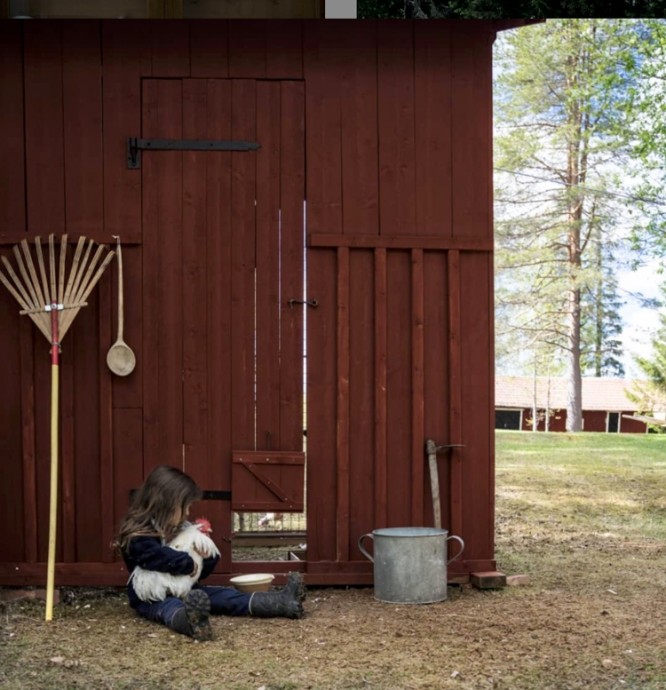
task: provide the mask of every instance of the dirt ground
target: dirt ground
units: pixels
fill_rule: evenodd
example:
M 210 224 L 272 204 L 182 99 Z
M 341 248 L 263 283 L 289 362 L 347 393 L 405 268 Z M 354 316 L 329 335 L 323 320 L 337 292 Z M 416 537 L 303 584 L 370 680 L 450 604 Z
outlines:
M 548 468 L 549 487 L 531 495 L 536 483 L 534 469 L 499 468 L 497 555 L 499 567 L 509 575 L 527 573 L 530 584 L 484 592 L 468 586 L 450 587 L 448 601 L 427 605 L 394 605 L 375 601 L 372 588 L 310 588 L 305 604 L 306 617 L 301 621 L 213 618 L 215 642 L 198 643 L 135 616 L 118 590 L 74 590 L 66 593 L 51 623 L 43 623 L 43 604 L 34 600 L 0 606 L 0 687 L 9 689 L 198 690 L 317 690 L 350 689 L 399 690 L 446 689 L 567 690 L 666 690 L 666 548 L 663 525 L 666 514 L 666 471 L 654 465 L 623 479 L 621 494 L 609 478 L 596 480 L 592 491 L 586 478 Z M 552 486 L 556 473 L 564 484 L 558 489 Z
M 550 688 L 622 688 L 649 689 L 666 688 L 666 612 L 663 575 L 664 547 L 642 545 L 643 555 L 662 563 L 650 591 L 634 586 L 644 563 L 618 577 L 617 560 L 608 553 L 608 580 L 591 591 L 583 582 L 562 572 L 562 585 L 543 588 L 533 576 L 533 584 L 496 591 L 480 591 L 467 586 L 449 588 L 449 600 L 434 605 L 402 606 L 375 601 L 372 588 L 311 589 L 306 603 L 307 616 L 302 621 L 214 618 L 215 642 L 197 643 L 134 616 L 116 591 L 74 591 L 71 604 L 59 604 L 55 621 L 43 623 L 43 606 L 37 602 L 13 603 L 1 612 L 0 688 L 74 688 L 194 690 L 207 688 L 269 690 L 312 688 L 380 688 L 384 689 L 465 688 L 545 689 Z

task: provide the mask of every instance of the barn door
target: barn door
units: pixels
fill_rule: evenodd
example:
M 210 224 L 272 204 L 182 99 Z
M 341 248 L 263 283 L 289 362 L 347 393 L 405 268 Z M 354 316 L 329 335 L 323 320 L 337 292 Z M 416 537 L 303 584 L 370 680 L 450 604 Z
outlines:
M 303 263 L 304 135 L 303 86 L 301 82 L 200 79 L 143 80 L 143 139 L 243 141 L 260 145 L 246 150 L 173 150 L 143 150 L 141 160 L 143 195 L 143 300 L 144 472 L 163 462 L 185 468 L 212 499 L 197 507 L 211 518 L 217 541 L 223 549 L 222 568 L 231 568 L 230 536 L 234 527 L 231 511 L 258 504 L 263 509 L 288 510 L 282 497 L 289 496 L 292 510 L 303 509 L 303 316 Z M 270 458 L 258 472 L 255 466 L 262 458 Z M 233 457 L 245 460 L 234 469 Z

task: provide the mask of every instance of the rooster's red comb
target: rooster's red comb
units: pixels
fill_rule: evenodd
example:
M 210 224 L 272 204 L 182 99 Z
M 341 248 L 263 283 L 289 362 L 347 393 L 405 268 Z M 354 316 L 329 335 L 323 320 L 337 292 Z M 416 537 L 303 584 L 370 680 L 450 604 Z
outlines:
M 206 517 L 201 517 L 196 519 L 194 523 L 202 533 L 209 534 L 207 533 L 212 533 L 212 527 L 210 522 Z

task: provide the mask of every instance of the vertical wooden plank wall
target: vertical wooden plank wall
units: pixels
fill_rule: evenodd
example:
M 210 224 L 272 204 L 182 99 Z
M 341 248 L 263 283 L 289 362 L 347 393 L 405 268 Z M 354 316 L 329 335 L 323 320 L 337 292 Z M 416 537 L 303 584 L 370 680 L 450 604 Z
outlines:
M 36 556 L 37 529 L 36 518 L 34 424 L 22 424 L 23 410 L 33 407 L 34 388 L 21 385 L 31 372 L 32 336 L 30 325 L 21 323 L 16 302 L 3 287 L 0 293 L 0 321 L 3 325 L 0 340 L 0 359 L 3 363 L 3 394 L 0 398 L 0 453 L 3 469 L 3 479 L 1 483 L 0 518 L 7 534 L 0 544 L 0 560 L 34 560 Z M 0 237 L 3 241 L 10 230 L 22 235 L 26 230 L 23 119 L 23 90 L 22 35 L 18 23 L 0 22 L 0 124 L 4 133 L 0 140 Z
M 325 496 L 316 508 L 317 519 L 309 522 L 310 541 L 318 546 L 316 561 L 336 561 L 309 565 L 313 571 L 363 572 L 356 541 L 362 533 L 384 525 L 431 525 L 433 518 L 424 446 L 428 437 L 440 444 L 462 444 L 466 447 L 442 453 L 438 460 L 442 493 L 443 524 L 473 543 L 460 569 L 492 566 L 493 502 L 492 394 L 492 256 L 490 134 L 490 49 L 494 35 L 488 24 L 382 23 L 360 30 L 357 23 L 336 22 L 305 36 L 305 65 L 308 105 L 308 173 L 309 293 L 334 291 L 338 302 L 313 314 L 309 322 L 309 495 Z
M 493 564 L 492 286 L 490 52 L 494 29 L 491 22 L 288 22 L 275 32 L 267 21 L 224 21 L 132 22 L 0 23 L 0 119 L 8 136 L 1 139 L 0 240 L 3 252 L 22 235 L 80 233 L 108 243 L 119 234 L 124 248 L 126 338 L 137 353 L 137 370 L 124 380 L 110 375 L 103 361 L 116 329 L 116 272 L 113 264 L 65 341 L 63 375 L 63 491 L 58 561 L 104 563 L 112 559 L 108 544 L 127 506 L 128 493 L 157 462 L 186 463 L 206 484 L 228 491 L 221 459 L 236 441 L 245 447 L 299 444 L 301 431 L 296 424 L 263 424 L 262 419 L 292 419 L 300 400 L 300 335 L 304 310 L 282 311 L 281 349 L 292 357 L 280 373 L 261 365 L 257 375 L 276 396 L 264 398 L 256 423 L 232 401 L 252 392 L 240 361 L 252 335 L 240 297 L 227 301 L 236 284 L 253 284 L 255 252 L 263 272 L 276 273 L 271 246 L 262 240 L 255 244 L 248 186 L 258 173 L 257 195 L 270 201 L 256 216 L 260 239 L 277 211 L 284 227 L 300 227 L 302 189 L 307 200 L 308 299 L 318 299 L 319 308 L 308 310 L 308 572 L 313 582 L 370 582 L 372 569 L 355 547 L 360 534 L 385 525 L 432 524 L 425 439 L 466 445 L 439 458 L 443 522 L 467 540 L 465 569 Z M 48 505 L 48 409 L 41 404 L 50 389 L 46 344 L 4 293 L 0 298 L 2 360 L 13 363 L 3 396 L 0 449 L 15 460 L 3 470 L 3 490 L 21 499 L 0 502 L 0 515 L 12 534 L 0 547 L 0 578 L 17 562 L 38 581 L 45 555 Z M 266 150 L 256 169 L 246 159 L 191 153 L 151 152 L 136 171 L 125 166 L 127 136 L 256 138 L 255 120 L 244 115 L 255 107 Z M 301 286 L 287 282 L 269 300 L 301 298 Z M 294 242 L 284 254 L 294 267 L 302 263 L 303 245 Z M 182 366 L 188 371 L 184 388 L 162 372 Z M 257 346 L 275 353 L 278 338 L 275 326 Z M 121 578 L 110 565 L 97 576 L 116 583 Z M 213 509 L 229 531 L 229 511 Z

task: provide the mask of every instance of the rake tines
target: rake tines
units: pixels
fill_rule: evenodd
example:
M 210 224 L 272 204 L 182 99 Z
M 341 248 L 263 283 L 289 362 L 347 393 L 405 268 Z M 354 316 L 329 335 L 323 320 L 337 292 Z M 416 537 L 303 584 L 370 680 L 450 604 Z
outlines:
M 89 239 L 85 252 L 86 237 L 79 238 L 68 276 L 67 271 L 67 234 L 62 235 L 58 254 L 53 234 L 48 237 L 48 252 L 49 272 L 48 277 L 40 237 L 36 237 L 34 241 L 38 272 L 27 240 L 22 240 L 19 245 L 13 247 L 18 274 L 6 256 L 1 257 L 7 276 L 0 269 L 0 280 L 20 305 L 21 313 L 29 316 L 51 344 L 53 340 L 52 318 L 48 313 L 53 309 L 58 309 L 58 342 L 61 342 L 81 307 L 87 305 L 87 299 L 115 254 L 104 245 L 98 245 L 94 255 L 90 258 L 95 242 Z

